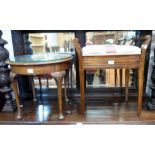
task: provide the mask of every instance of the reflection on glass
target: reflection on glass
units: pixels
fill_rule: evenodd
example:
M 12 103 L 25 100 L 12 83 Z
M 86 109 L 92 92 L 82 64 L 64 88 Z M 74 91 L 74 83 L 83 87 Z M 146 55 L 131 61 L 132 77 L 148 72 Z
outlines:
M 122 73 L 121 75 L 120 74 L 120 70 L 118 69 L 94 69 L 90 70 L 87 70 L 86 73 L 86 86 L 89 87 L 120 87 L 121 83 L 123 87 L 125 84 L 125 72 L 123 68 Z M 124 44 L 130 45 L 132 41 L 132 37 L 133 39 L 135 36 L 135 31 L 102 31 L 98 32 L 93 31 L 95 32 L 87 32 L 86 35 L 86 46 L 89 45 L 94 45 L 92 44 L 98 45 L 109 44 L 113 44 L 126 45 Z M 122 80 L 120 80 L 120 76 L 123 76 L 122 77 Z M 130 78 L 130 86 L 131 84 L 131 76 Z M 132 70 L 129 72 L 132 73 Z
M 18 56 L 15 57 L 10 59 L 10 61 L 12 61 L 18 63 L 22 62 L 26 63 L 35 62 L 49 62 L 47 61 L 53 62 L 61 60 L 60 61 L 67 59 L 71 57 L 71 55 L 67 53 L 67 55 L 65 52 L 60 54 L 54 53 L 42 53 L 30 55 L 26 55 Z
M 32 46 L 33 52 L 34 53 L 51 52 L 73 52 L 74 50 L 73 42 L 72 42 L 74 38 L 74 33 L 64 32 L 66 33 L 31 33 L 29 34 L 29 38 L 32 43 L 31 48 Z
M 64 53 L 71 54 L 73 57 L 72 66 L 69 72 L 69 87 L 74 88 L 76 87 L 76 74 L 74 62 L 75 56 L 75 49 L 73 45 L 73 40 L 75 36 L 75 33 L 71 32 L 67 32 L 61 33 L 57 32 L 59 33 L 30 33 L 29 35 L 29 39 L 31 42 L 31 47 L 35 56 L 35 54 L 52 53 Z M 49 79 L 49 87 L 54 88 L 52 87 L 56 87 L 54 80 L 55 79 Z M 37 78 L 36 77 L 35 83 L 35 87 L 39 87 L 39 82 Z M 41 82 L 43 86 L 43 88 L 46 84 L 46 80 L 42 79 Z

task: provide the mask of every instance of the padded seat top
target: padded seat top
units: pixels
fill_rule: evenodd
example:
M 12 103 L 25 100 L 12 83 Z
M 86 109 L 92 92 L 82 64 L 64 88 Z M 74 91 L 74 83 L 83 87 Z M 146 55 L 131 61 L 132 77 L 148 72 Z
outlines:
M 126 45 L 89 45 L 82 48 L 82 56 L 97 56 L 112 55 L 140 55 L 141 53 L 141 48 L 140 48 L 136 46 Z

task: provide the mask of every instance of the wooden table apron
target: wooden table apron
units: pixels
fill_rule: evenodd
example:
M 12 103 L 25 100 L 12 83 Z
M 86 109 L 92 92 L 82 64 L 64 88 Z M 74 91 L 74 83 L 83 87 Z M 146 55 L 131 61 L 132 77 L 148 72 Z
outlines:
M 11 72 L 16 74 L 23 75 L 34 75 L 45 74 L 50 73 L 55 79 L 57 83 L 58 89 L 58 94 L 59 112 L 59 118 L 62 119 L 64 118 L 62 108 L 62 81 L 65 74 L 64 70 L 65 71 L 69 70 L 71 63 L 72 58 L 68 58 L 63 60 L 58 61 L 40 62 L 31 62 L 27 63 L 17 62 L 18 63 L 9 61 L 5 62 L 10 65 Z M 17 92 L 17 80 L 13 79 L 12 82 L 12 87 L 14 92 L 15 92 L 17 107 L 17 119 L 21 119 L 22 117 L 21 110 L 20 106 L 19 95 Z M 55 75 L 52 75 L 56 73 L 59 73 Z M 64 74 L 61 74 L 62 73 Z
M 51 62 L 47 63 L 30 63 L 28 64 L 24 63 L 26 64 L 18 63 L 15 64 L 11 63 L 13 64 L 10 63 L 11 68 L 11 72 L 22 75 L 34 75 L 45 74 L 50 73 L 63 71 L 69 69 L 71 62 L 72 61 L 68 60 L 63 62 L 49 63 Z M 28 70 L 31 70 L 32 68 L 33 72 L 34 73 L 28 73 Z
M 81 103 L 80 110 L 81 108 L 81 113 L 84 113 L 85 109 L 84 104 L 84 71 L 90 69 L 109 69 L 122 68 L 126 69 L 127 73 L 126 71 L 126 100 L 128 100 L 128 91 L 129 73 L 129 69 L 134 69 L 134 68 L 139 70 L 138 75 L 138 102 L 137 115 L 140 116 L 141 112 L 142 104 L 143 86 L 143 82 L 144 64 L 144 60 L 142 56 L 138 54 L 136 55 L 120 55 L 94 56 L 82 56 L 83 61 L 82 59 L 81 62 L 84 64 L 79 66 L 81 66 L 79 72 L 80 70 L 80 85 L 81 99 L 80 97 L 81 102 L 79 103 Z

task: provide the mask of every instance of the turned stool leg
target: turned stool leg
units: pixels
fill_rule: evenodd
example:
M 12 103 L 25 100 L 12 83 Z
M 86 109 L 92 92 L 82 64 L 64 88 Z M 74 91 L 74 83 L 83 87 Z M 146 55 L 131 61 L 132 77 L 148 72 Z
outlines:
M 120 82 L 120 87 L 122 87 L 122 79 L 123 81 L 122 76 L 123 69 L 119 69 Z
M 143 85 L 144 77 L 143 79 L 144 73 L 144 66 L 142 67 L 140 67 L 138 73 L 138 80 L 139 78 L 138 83 L 138 105 L 137 112 L 137 116 L 140 116 L 141 114 L 142 108 L 142 104 L 143 90 Z
M 118 81 L 117 73 L 117 69 L 114 69 L 114 72 L 115 76 L 114 74 L 115 78 L 114 76 L 115 80 L 115 88 L 117 85 L 117 79 Z
M 85 80 L 84 70 L 80 70 L 80 113 L 83 114 L 84 114 L 85 110 L 85 99 L 84 101 L 85 97 L 84 98 L 85 95 L 85 91 L 84 78 Z
M 129 78 L 129 69 L 125 69 L 125 101 L 127 104 L 128 100 L 128 92 Z

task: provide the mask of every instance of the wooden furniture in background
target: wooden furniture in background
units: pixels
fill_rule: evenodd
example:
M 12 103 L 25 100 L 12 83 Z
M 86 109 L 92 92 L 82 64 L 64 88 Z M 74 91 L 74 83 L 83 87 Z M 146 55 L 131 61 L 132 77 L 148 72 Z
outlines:
M 39 53 L 45 52 L 45 36 L 44 35 L 39 33 L 33 34 L 30 33 L 29 35 L 29 39 L 32 43 L 31 48 L 32 46 L 33 52 L 34 53 L 32 54 Z
M 128 99 L 128 91 L 129 73 L 129 69 L 134 69 L 132 68 L 138 69 L 138 102 L 137 115 L 140 116 L 141 114 L 142 106 L 143 86 L 144 71 L 145 57 L 146 51 L 151 39 L 151 35 L 147 35 L 142 38 L 144 41 L 141 47 L 141 54 L 129 55 L 126 54 L 122 55 L 112 55 L 92 56 L 83 56 L 82 54 L 82 50 L 77 38 L 74 39 L 74 43 L 78 56 L 79 62 L 79 66 L 80 86 L 80 110 L 82 114 L 85 112 L 84 94 L 85 94 L 85 79 L 84 75 L 85 70 L 92 69 L 108 69 L 118 69 L 116 68 L 122 69 L 126 69 L 125 74 L 125 100 L 127 103 Z
M 113 70 L 115 71 L 115 86 L 119 85 L 121 88 L 125 82 L 124 78 L 126 77 L 122 75 L 125 75 L 122 73 L 125 73 L 125 70 L 121 69 L 117 69 Z M 117 45 L 134 45 L 135 43 L 135 38 L 131 38 L 130 40 L 127 40 L 127 38 L 120 38 L 122 39 L 118 39 Z
M 44 35 L 39 33 L 38 35 L 38 33 L 34 34 L 30 34 L 26 33 L 24 35 L 24 47 L 26 55 L 30 55 L 35 54 L 35 52 L 39 53 L 37 51 L 33 52 L 34 51 L 32 50 L 36 50 L 33 46 L 33 48 L 30 46 L 32 43 L 31 41 L 33 41 L 33 43 L 34 44 L 38 44 L 38 39 L 42 42 L 40 43 L 44 45 L 45 44 L 44 42 L 45 38 L 44 40 Z M 47 87 L 49 87 L 49 79 L 50 79 L 54 78 L 50 75 L 52 74 L 46 74 L 44 75 L 30 76 L 29 79 L 31 81 L 33 94 L 33 101 L 37 101 L 37 99 L 35 91 L 35 84 L 34 80 L 37 78 L 39 82 L 41 96 L 42 94 L 42 84 L 41 80 L 44 79 L 48 80 L 47 81 Z M 42 52 L 40 53 L 44 52 L 44 49 L 44 48 L 39 48 L 39 52 Z M 29 38 L 31 38 L 31 40 L 30 42 Z M 42 49 L 43 51 L 41 51 Z
M 65 71 L 69 70 L 71 64 L 72 58 L 72 56 L 68 54 L 61 54 L 47 53 L 49 54 L 35 55 L 28 55 L 18 56 L 14 58 L 16 59 L 6 61 L 6 63 L 10 65 L 11 71 L 13 73 L 12 80 L 12 87 L 15 94 L 17 107 L 17 119 L 21 119 L 22 118 L 22 114 L 20 106 L 20 101 L 18 89 L 17 75 L 28 75 L 30 76 L 44 74 L 51 74 L 56 81 L 58 89 L 58 93 L 59 113 L 59 119 L 63 119 L 64 118 L 62 106 L 62 81 L 64 77 L 65 76 L 66 77 L 64 81 L 65 81 L 66 84 L 68 77 L 64 75 L 66 74 Z M 65 93 L 65 100 L 69 100 L 67 98 L 66 90 Z

